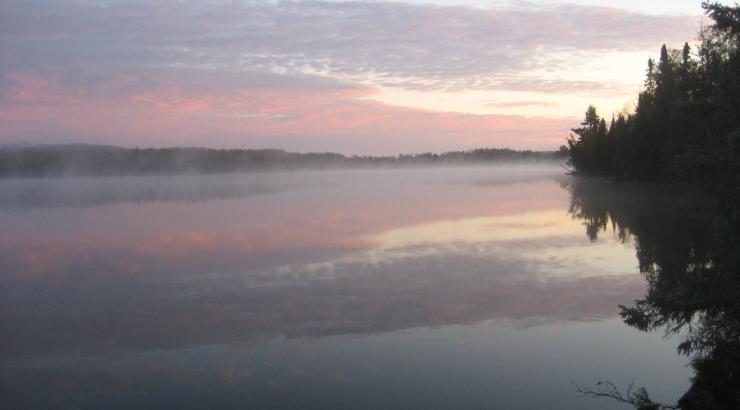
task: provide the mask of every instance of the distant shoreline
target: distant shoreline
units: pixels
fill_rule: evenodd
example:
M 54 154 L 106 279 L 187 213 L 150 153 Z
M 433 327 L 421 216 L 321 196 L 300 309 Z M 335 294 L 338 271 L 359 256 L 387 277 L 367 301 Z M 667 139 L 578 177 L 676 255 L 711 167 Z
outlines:
M 437 153 L 402 154 L 395 156 L 347 156 L 332 152 L 310 153 L 298 153 L 275 149 L 221 149 L 190 147 L 156 148 L 126 148 L 114 146 L 71 144 L 67 145 L 34 145 L 0 146 L 0 178 L 84 176 L 127 176 L 237 173 L 261 171 L 401 167 L 459 165 L 485 165 L 518 162 L 535 162 L 564 163 L 568 156 L 568 150 L 550 151 L 540 151 L 485 148 Z

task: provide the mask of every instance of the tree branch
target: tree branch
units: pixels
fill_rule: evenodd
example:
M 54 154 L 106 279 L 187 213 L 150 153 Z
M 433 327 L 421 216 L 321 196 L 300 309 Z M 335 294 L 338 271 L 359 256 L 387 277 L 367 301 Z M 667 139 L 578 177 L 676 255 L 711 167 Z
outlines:
M 592 388 L 584 385 L 578 384 L 571 380 L 571 383 L 580 397 L 609 398 L 619 402 L 631 405 L 639 410 L 675 410 L 680 408 L 675 405 L 670 405 L 654 402 L 650 399 L 645 388 L 641 387 L 633 391 L 635 382 L 634 378 L 628 385 L 624 393 L 611 381 L 607 380 L 603 381 L 598 381 L 595 388 Z

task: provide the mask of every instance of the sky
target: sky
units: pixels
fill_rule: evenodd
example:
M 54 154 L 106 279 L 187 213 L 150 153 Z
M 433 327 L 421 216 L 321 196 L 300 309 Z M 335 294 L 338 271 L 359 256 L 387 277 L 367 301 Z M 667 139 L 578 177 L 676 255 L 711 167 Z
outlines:
M 0 144 L 73 143 L 109 144 L 129 147 L 198 146 L 225 148 L 279 148 L 299 152 L 319 151 L 379 155 L 488 147 L 524 149 L 557 149 L 591 103 L 605 116 L 633 106 L 642 85 L 648 58 L 656 56 L 662 43 L 677 48 L 694 41 L 701 24 L 708 24 L 698 1 L 573 0 L 568 2 L 452 0 L 361 1 L 252 1 L 182 0 L 178 1 L 34 0 L 0 0 Z

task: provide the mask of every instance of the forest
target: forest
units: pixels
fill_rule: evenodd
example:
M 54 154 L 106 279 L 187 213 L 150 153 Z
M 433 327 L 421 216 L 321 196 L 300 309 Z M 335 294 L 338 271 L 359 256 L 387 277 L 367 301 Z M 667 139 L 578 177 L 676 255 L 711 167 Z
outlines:
M 639 94 L 634 112 L 624 112 L 613 116 L 607 126 L 607 119 L 600 116 L 593 106 L 588 107 L 580 127 L 574 129 L 567 141 L 570 154 L 570 165 L 577 172 L 584 174 L 614 176 L 635 179 L 694 182 L 725 188 L 731 185 L 737 188 L 740 153 L 740 6 L 730 7 L 714 3 L 702 3 L 703 8 L 715 23 L 700 29 L 698 50 L 693 51 L 687 42 L 681 50 L 669 49 L 663 44 L 658 61 L 649 60 L 643 91 Z
M 113 146 L 69 144 L 65 145 L 29 145 L 0 147 L 0 177 L 39 177 L 77 175 L 144 175 L 198 173 L 223 173 L 274 170 L 339 168 L 385 166 L 445 165 L 480 164 L 525 161 L 564 161 L 568 153 L 563 147 L 558 151 L 539 151 L 486 148 L 440 153 L 403 154 L 396 156 L 347 156 L 336 153 L 296 153 L 275 149 L 221 149 L 199 148 L 125 148 Z

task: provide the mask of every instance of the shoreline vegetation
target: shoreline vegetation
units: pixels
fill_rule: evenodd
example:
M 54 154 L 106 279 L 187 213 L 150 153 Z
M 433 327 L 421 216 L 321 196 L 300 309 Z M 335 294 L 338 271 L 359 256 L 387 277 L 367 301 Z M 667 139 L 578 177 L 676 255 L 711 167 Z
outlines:
M 32 145 L 0 146 L 0 178 L 29 177 L 146 175 L 163 175 L 200 173 L 207 174 L 279 170 L 297 170 L 380 167 L 395 167 L 436 165 L 476 165 L 518 162 L 554 162 L 564 164 L 569 154 L 564 146 L 558 151 L 539 151 L 486 148 L 440 153 L 403 154 L 395 156 L 347 156 L 336 153 L 298 153 L 275 149 L 218 149 L 189 147 L 167 148 L 125 148 L 114 146 L 75 144 L 61 145 Z
M 666 182 L 684 182 L 711 185 L 733 183 L 736 190 L 740 168 L 740 6 L 731 7 L 705 2 L 702 6 L 715 23 L 702 28 L 698 38 L 699 46 L 695 53 L 687 42 L 680 51 L 662 46 L 659 61 L 649 59 L 643 91 L 639 95 L 633 112 L 625 110 L 612 116 L 608 126 L 606 118 L 600 116 L 594 106 L 589 106 L 581 123 L 566 140 L 570 156 L 569 165 L 576 174 L 608 176 L 637 180 L 656 180 Z
M 620 309 L 624 323 L 642 331 L 663 331 L 668 335 L 680 335 L 679 353 L 688 357 L 694 372 L 690 389 L 672 406 L 651 401 L 647 389 L 630 384 L 624 392 L 609 380 L 599 381 L 594 388 L 575 383 L 576 391 L 583 396 L 608 397 L 641 409 L 740 409 L 740 256 L 740 5 L 730 6 L 705 2 L 701 5 L 715 23 L 700 30 L 698 51 L 693 53 L 688 43 L 679 51 L 661 47 L 658 63 L 649 59 L 644 89 L 639 95 L 634 112 L 623 112 L 613 116 L 609 126 L 592 105 L 587 108 L 583 122 L 567 139 L 570 156 L 568 163 L 574 174 L 663 183 L 687 183 L 701 189 L 717 201 L 717 213 L 704 223 L 704 233 L 691 235 L 683 247 L 675 246 L 676 236 L 662 235 L 676 227 L 663 225 L 647 231 L 634 231 L 640 268 L 648 283 L 646 297 Z M 587 232 L 593 236 L 610 222 L 626 231 L 636 230 L 641 224 L 622 217 L 612 203 L 579 203 L 571 209 L 589 221 Z

